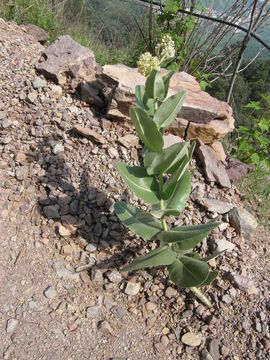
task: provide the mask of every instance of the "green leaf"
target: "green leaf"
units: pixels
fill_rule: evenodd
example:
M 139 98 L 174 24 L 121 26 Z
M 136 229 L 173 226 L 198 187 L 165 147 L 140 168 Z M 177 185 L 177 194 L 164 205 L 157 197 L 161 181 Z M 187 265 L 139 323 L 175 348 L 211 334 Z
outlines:
M 209 233 L 211 231 L 216 228 L 220 223 L 210 222 L 208 223 L 195 226 L 188 226 L 176 227 L 168 231 L 163 231 L 158 235 L 158 239 L 162 241 L 163 244 L 176 243 L 175 251 L 181 251 L 190 249 L 194 247 L 206 237 Z
M 147 203 L 151 204 L 155 204 L 159 201 L 158 192 L 159 190 L 157 180 L 153 177 L 148 175 L 144 167 L 133 166 L 129 166 L 124 163 L 118 163 L 118 171 L 126 185 L 135 193 L 135 195 L 139 197 Z
M 188 153 L 188 158 L 190 161 L 192 157 L 196 146 L 196 141 L 192 141 L 192 142 L 189 148 Z
M 177 162 L 170 168 L 169 168 L 167 172 L 170 174 L 173 174 L 178 170 L 182 163 L 183 159 L 181 159 L 181 160 Z M 190 161 L 192 157 L 194 150 L 196 146 L 196 142 L 194 141 L 193 141 L 190 146 L 189 150 L 188 151 L 188 160 Z
M 163 128 L 167 127 L 171 124 L 175 117 L 179 112 L 187 95 L 188 94 L 184 91 L 180 91 L 180 92 L 170 97 L 162 103 L 156 112 L 153 119 L 157 125 L 158 127 L 162 127 Z
M 210 285 L 215 279 L 218 275 L 218 271 L 211 271 L 213 272 L 209 272 L 207 279 L 201 284 L 198 286 L 203 286 Z
M 198 286 L 205 282 L 208 277 L 209 270 L 207 263 L 200 260 L 195 259 L 191 257 L 182 256 L 178 259 L 168 267 L 169 273 L 169 279 L 175 283 L 179 287 L 184 288 Z
M 146 111 L 150 116 L 154 116 L 155 108 L 155 104 L 154 99 L 149 99 L 146 94 L 145 91 L 145 87 L 142 85 L 137 85 L 135 88 L 136 102 L 137 106 L 138 106 Z
M 159 71 L 155 70 L 152 70 L 151 74 L 148 76 L 146 82 L 145 87 L 145 91 L 148 98 L 155 99 L 162 99 L 164 95 L 164 83 Z
M 142 85 L 136 85 L 135 89 L 136 103 L 139 106 L 144 109 L 145 108 L 144 101 L 145 91 L 145 87 Z
M 122 201 L 120 201 L 115 204 L 115 211 L 120 220 L 133 232 L 144 239 L 149 240 L 156 236 L 162 229 L 161 223 L 154 218 L 151 214 L 144 212 L 137 208 Z
M 161 153 L 164 144 L 163 142 L 163 138 L 156 125 L 146 112 L 146 111 L 140 108 L 130 108 L 130 116 L 133 122 L 135 128 L 141 140 L 148 148 L 157 153 Z
M 151 251 L 147 254 L 143 256 L 134 259 L 132 263 L 128 266 L 123 269 L 123 271 L 131 271 L 146 268 L 164 265 L 170 265 L 176 260 L 177 254 L 170 249 L 170 247 L 160 247 L 156 249 Z
M 189 162 L 188 158 L 185 156 L 182 160 L 181 164 L 180 165 L 173 175 L 171 175 L 167 181 L 165 183 L 163 189 L 163 193 L 162 198 L 166 200 L 168 200 L 171 196 L 174 190 L 177 183 L 181 178 L 185 172 L 188 166 Z
M 166 215 L 179 215 L 180 213 L 185 207 L 190 194 L 191 188 L 191 179 L 190 175 L 188 171 L 185 171 L 185 172 L 181 178 L 178 182 L 171 196 L 167 202 L 165 204 Z
M 145 153 L 144 160 L 144 165 L 149 175 L 158 174 L 163 174 L 177 162 L 184 157 L 187 152 L 187 145 L 184 141 L 183 143 L 176 143 L 165 149 L 163 149 L 162 153 L 158 154 L 154 152 L 149 152 Z
M 162 77 L 164 85 L 164 99 L 166 99 L 168 94 L 169 86 L 171 78 L 175 73 L 175 71 L 169 71 L 167 74 Z

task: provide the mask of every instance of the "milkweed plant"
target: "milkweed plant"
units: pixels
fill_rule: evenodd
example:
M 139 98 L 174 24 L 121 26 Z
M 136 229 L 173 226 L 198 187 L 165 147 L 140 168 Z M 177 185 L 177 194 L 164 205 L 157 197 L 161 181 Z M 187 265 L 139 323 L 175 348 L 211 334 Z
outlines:
M 198 288 L 210 284 L 217 275 L 217 271 L 209 271 L 208 262 L 220 254 L 214 254 L 208 257 L 202 258 L 192 249 L 220 224 L 212 221 L 205 224 L 193 226 L 169 227 L 166 220 L 170 216 L 179 216 L 185 207 L 191 191 L 191 178 L 188 168 L 195 146 L 195 142 L 188 147 L 187 142 L 180 142 L 164 148 L 164 131 L 172 122 L 179 112 L 187 94 L 182 90 L 168 98 L 169 83 L 174 72 L 168 72 L 162 76 L 159 68 L 163 60 L 174 55 L 174 51 L 167 35 L 156 48 L 161 59 L 161 62 L 157 56 L 154 60 L 148 55 L 142 55 L 139 61 L 139 71 L 147 75 L 145 86 L 137 85 L 135 90 L 136 100 L 136 107 L 130 109 L 130 116 L 140 139 L 144 145 L 143 166 L 130 166 L 122 162 L 118 163 L 118 170 L 124 182 L 135 195 L 151 206 L 151 212 L 146 212 L 123 201 L 115 203 L 115 212 L 123 224 L 134 233 L 145 240 L 158 242 L 158 246 L 143 256 L 135 258 L 132 263 L 122 270 L 127 271 L 134 271 L 138 269 L 167 266 L 170 280 L 180 288 L 189 288 L 205 305 L 212 307 L 209 300 Z

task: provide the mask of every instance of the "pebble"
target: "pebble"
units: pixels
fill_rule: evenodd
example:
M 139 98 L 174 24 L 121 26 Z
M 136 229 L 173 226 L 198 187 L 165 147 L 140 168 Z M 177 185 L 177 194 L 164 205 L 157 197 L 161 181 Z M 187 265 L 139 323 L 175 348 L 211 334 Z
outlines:
M 111 282 L 115 284 L 119 284 L 122 280 L 122 275 L 117 270 L 113 270 L 108 272 L 107 271 L 106 276 L 109 280 Z
M 101 321 L 98 325 L 98 329 L 103 335 L 108 336 L 113 336 L 114 334 L 113 328 L 111 326 L 108 321 Z
M 165 296 L 170 299 L 176 297 L 178 295 L 178 291 L 175 289 L 171 287 L 168 287 L 165 292 Z
M 58 277 L 68 281 L 77 282 L 80 280 L 79 274 L 73 271 L 66 268 L 66 262 L 63 260 L 58 260 L 54 263 L 54 267 L 56 271 L 56 273 Z
M 15 173 L 17 180 L 21 181 L 25 180 L 28 176 L 28 168 L 27 166 L 23 166 L 16 169 L 16 173 Z
M 59 206 L 57 205 L 47 205 L 49 206 L 45 206 L 43 209 L 45 216 L 46 216 L 50 219 L 58 218 L 60 217 L 59 212 Z
M 6 329 L 7 333 L 11 333 L 14 332 L 18 324 L 18 320 L 14 319 L 9 319 L 6 324 Z
M 116 305 L 116 304 L 112 297 L 108 295 L 105 295 L 103 300 L 103 304 L 106 309 L 109 310 L 114 306 Z
M 216 240 L 215 241 L 216 247 L 216 251 L 221 252 L 225 251 L 230 252 L 234 251 L 235 245 L 229 241 L 225 239 L 218 239 Z
M 109 156 L 113 159 L 118 159 L 119 155 L 117 150 L 114 148 L 109 148 L 108 151 Z
M 53 286 L 49 286 L 45 289 L 44 293 L 45 297 L 49 299 L 52 299 L 56 297 L 57 296 L 57 292 Z
M 128 282 L 125 288 L 125 294 L 130 295 L 128 296 L 133 296 L 139 293 L 141 285 L 142 284 L 138 283 Z
M 87 318 L 92 319 L 97 318 L 99 315 L 100 311 L 100 307 L 98 306 L 90 306 L 92 307 L 87 307 L 86 311 L 87 313 Z
M 147 302 L 146 305 L 146 309 L 151 312 L 155 310 L 157 307 L 157 305 L 155 303 L 151 302 Z
M 128 134 L 124 136 L 119 138 L 118 141 L 120 144 L 129 149 L 129 148 L 133 147 L 137 147 L 139 143 L 139 140 L 137 136 L 132 134 Z
M 56 155 L 60 154 L 60 153 L 64 152 L 64 146 L 62 144 L 58 143 L 59 144 L 54 145 L 53 149 L 53 153 Z
M 26 98 L 28 102 L 32 103 L 36 103 L 35 102 L 37 99 L 37 93 L 35 92 L 30 92 L 27 97 L 28 98 Z
M 227 304 L 231 304 L 232 300 L 232 298 L 228 295 L 226 294 L 222 296 L 222 301 Z
M 101 192 L 97 194 L 96 199 L 97 205 L 101 207 L 102 206 L 104 206 L 105 202 L 106 204 L 107 198 L 107 194 L 103 192 Z
M 219 360 L 220 356 L 219 347 L 219 341 L 217 339 L 213 339 L 211 340 L 210 341 L 208 347 L 209 348 L 209 352 L 213 360 Z
M 85 251 L 90 252 L 88 253 L 95 252 L 97 250 L 97 246 L 94 244 L 88 244 L 85 249 Z
M 196 347 L 200 345 L 202 340 L 202 336 L 201 334 L 197 334 L 192 332 L 188 332 L 182 336 L 181 340 L 184 344 L 192 347 Z
M 32 85 L 34 89 L 37 89 L 42 88 L 47 86 L 47 82 L 46 80 L 41 78 L 37 78 L 36 80 L 32 81 Z

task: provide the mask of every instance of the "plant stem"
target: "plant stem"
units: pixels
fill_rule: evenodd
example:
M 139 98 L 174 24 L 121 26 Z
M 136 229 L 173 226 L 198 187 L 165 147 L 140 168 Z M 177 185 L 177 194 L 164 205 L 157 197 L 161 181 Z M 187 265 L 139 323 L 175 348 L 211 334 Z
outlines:
M 212 305 L 210 301 L 208 299 L 199 289 L 195 287 L 191 287 L 190 289 L 197 298 L 205 305 L 210 308 L 212 307 Z M 161 195 L 163 191 L 163 176 L 161 173 L 159 176 L 159 194 Z M 161 221 L 162 227 L 164 231 L 166 231 L 168 230 L 166 222 L 166 220 L 163 216 L 161 219 Z M 160 208 L 161 210 L 164 209 L 164 205 L 163 200 L 160 200 Z M 171 245 L 170 243 L 169 245 Z
M 190 289 L 197 298 L 205 305 L 210 308 L 212 307 L 212 305 L 208 298 L 197 288 L 195 287 L 191 287 Z

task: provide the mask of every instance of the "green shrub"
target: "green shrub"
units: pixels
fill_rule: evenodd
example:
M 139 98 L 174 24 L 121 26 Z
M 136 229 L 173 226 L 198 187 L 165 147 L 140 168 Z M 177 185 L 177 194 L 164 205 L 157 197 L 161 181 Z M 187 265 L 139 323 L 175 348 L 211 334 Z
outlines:
M 238 135 L 235 141 L 232 154 L 236 157 L 244 162 L 254 164 L 257 169 L 261 168 L 265 170 L 265 172 L 270 173 L 270 96 L 266 95 L 262 95 L 262 100 L 259 102 L 251 102 L 246 107 L 252 110 L 248 120 L 248 125 L 244 126 L 241 126 L 236 130 Z
M 241 180 L 238 186 L 241 193 L 242 198 L 245 203 L 246 207 L 258 217 L 260 223 L 269 229 L 270 229 L 270 178 L 265 174 L 266 173 L 259 168 L 255 170 L 255 172 L 251 173 L 246 177 Z

